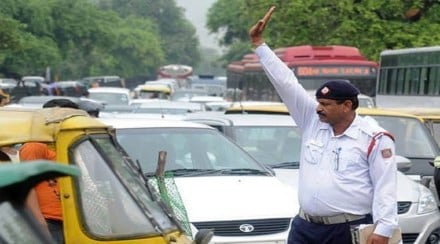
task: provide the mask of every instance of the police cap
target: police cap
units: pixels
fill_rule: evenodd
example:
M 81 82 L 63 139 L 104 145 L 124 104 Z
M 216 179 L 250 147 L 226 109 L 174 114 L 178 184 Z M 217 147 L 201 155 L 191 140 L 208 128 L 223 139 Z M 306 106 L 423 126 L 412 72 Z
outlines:
M 360 93 L 358 89 L 347 80 L 332 80 L 326 82 L 319 87 L 316 92 L 316 98 L 318 99 L 320 98 L 338 100 L 344 100 L 351 99 L 355 97 Z

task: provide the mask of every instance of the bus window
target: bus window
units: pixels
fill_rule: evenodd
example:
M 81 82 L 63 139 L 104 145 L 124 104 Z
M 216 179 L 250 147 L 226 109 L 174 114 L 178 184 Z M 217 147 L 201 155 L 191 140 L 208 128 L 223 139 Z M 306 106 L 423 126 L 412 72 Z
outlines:
M 380 57 L 379 70 L 377 78 L 376 95 L 376 105 L 380 107 L 438 107 L 440 106 L 440 70 L 440 46 L 412 48 L 393 50 L 386 50 L 381 52 Z

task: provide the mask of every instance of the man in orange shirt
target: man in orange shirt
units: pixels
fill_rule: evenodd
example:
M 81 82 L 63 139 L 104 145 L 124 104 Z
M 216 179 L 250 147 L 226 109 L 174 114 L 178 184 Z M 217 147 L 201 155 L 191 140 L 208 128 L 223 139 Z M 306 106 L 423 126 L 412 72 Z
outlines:
M 30 193 L 27 200 L 27 203 L 43 228 L 48 231 L 56 243 L 64 243 L 62 216 L 62 211 L 60 193 L 59 184 L 57 179 L 51 179 L 42 182 L 35 187 Z M 56 160 L 56 153 L 52 150 L 46 144 L 37 142 L 27 142 L 20 149 L 20 161 L 40 160 L 42 159 L 54 161 Z

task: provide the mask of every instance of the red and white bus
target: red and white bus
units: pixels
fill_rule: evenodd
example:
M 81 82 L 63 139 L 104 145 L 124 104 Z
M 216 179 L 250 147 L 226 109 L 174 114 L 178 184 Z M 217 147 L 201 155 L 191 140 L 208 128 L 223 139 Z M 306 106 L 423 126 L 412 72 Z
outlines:
M 305 45 L 303 46 L 295 46 L 276 49 L 274 51 L 294 72 L 300 82 L 306 90 L 315 90 L 325 81 L 332 79 L 341 79 L 348 80 L 357 87 L 363 94 L 374 97 L 375 95 L 378 64 L 364 57 L 357 48 L 348 46 L 315 46 Z M 254 54 L 248 54 L 240 61 L 230 63 L 227 68 L 227 88 L 235 90 L 240 89 L 242 93 L 242 100 L 258 100 L 279 101 L 279 97 L 263 71 L 256 55 Z

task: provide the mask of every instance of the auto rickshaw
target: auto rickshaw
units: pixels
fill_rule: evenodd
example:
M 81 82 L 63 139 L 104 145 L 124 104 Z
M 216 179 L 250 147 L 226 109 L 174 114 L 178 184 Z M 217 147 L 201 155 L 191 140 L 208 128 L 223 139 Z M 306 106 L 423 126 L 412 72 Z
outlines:
M 47 234 L 43 230 L 25 203 L 26 198 L 31 188 L 41 181 L 55 177 L 68 176 L 78 176 L 80 172 L 77 166 L 70 166 L 52 163 L 52 162 L 42 160 L 29 163 L 16 164 L 12 163 L 6 163 L 0 164 L 0 243 L 36 243 L 49 244 L 53 242 Z
M 181 224 L 152 187 L 149 187 L 148 180 L 141 174 L 138 166 L 127 155 L 115 139 L 112 128 L 91 117 L 84 111 L 76 109 L 62 108 L 29 109 L 17 108 L 0 108 L 0 147 L 7 146 L 15 147 L 28 142 L 36 142 L 45 143 L 56 152 L 56 161 L 63 165 L 72 165 L 78 167 L 81 174 L 76 178 L 59 178 L 60 194 L 62 203 L 64 234 L 65 243 L 152 243 L 156 244 L 175 243 L 204 243 L 208 241 L 212 232 L 202 230 L 193 242 L 183 230 Z

